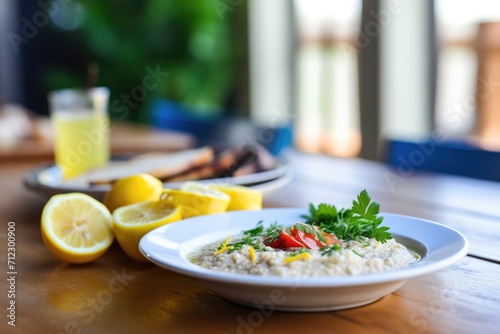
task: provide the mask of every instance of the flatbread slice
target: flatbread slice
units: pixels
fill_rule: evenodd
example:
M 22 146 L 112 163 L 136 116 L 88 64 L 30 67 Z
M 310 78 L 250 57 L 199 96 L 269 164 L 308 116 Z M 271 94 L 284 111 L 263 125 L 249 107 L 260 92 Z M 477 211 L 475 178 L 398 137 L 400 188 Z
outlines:
M 174 153 L 154 154 L 148 153 L 142 156 L 138 156 L 130 160 L 122 162 L 115 162 L 106 166 L 93 169 L 80 176 L 87 184 L 96 185 L 109 184 L 119 179 L 129 175 L 140 173 L 147 173 L 160 179 L 164 179 L 195 167 L 206 164 L 213 160 L 214 156 L 214 152 L 212 148 L 207 146 L 202 148 L 179 151 Z

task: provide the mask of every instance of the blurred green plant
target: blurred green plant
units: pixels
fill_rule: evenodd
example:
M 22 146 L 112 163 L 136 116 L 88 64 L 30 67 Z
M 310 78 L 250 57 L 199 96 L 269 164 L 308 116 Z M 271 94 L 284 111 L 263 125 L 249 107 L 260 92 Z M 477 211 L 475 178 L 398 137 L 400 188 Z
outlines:
M 70 4 L 76 5 L 80 10 L 80 23 L 75 30 L 64 32 L 81 54 L 100 65 L 99 85 L 110 87 L 112 93 L 111 100 L 120 98 L 121 94 L 129 94 L 133 88 L 142 85 L 144 77 L 148 74 L 146 68 L 160 68 L 162 72 L 168 72 L 168 76 L 154 89 L 147 91 L 147 99 L 134 110 L 143 111 L 148 107 L 147 102 L 159 97 L 167 98 L 195 106 L 202 113 L 212 113 L 222 110 L 234 80 L 235 58 L 233 44 L 236 39 L 232 32 L 230 19 L 221 17 L 213 5 L 213 0 L 110 0 L 106 1 L 90 0 L 78 2 L 72 0 Z M 81 72 L 59 66 L 52 68 L 47 77 L 47 86 L 51 89 L 82 85 L 85 81 Z M 127 119 L 143 121 L 146 113 L 132 112 Z

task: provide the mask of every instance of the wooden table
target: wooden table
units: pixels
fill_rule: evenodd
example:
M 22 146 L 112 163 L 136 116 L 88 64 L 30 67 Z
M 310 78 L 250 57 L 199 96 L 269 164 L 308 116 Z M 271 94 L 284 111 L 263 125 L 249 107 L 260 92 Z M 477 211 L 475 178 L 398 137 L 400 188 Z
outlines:
M 154 265 L 133 262 L 115 244 L 103 257 L 92 263 L 84 265 L 67 265 L 55 259 L 43 245 L 39 228 L 41 211 L 47 199 L 22 188 L 22 179 L 25 173 L 37 165 L 37 161 L 12 161 L 0 163 L 0 215 L 2 286 L 0 293 L 0 333 L 288 333 L 499 333 L 500 320 L 500 183 L 432 174 L 421 174 L 389 169 L 382 164 L 354 159 L 349 160 L 291 152 L 289 156 L 294 172 L 292 182 L 265 198 L 266 207 L 293 207 L 326 201 L 346 207 L 361 189 L 366 188 L 372 197 L 380 203 L 383 210 L 431 219 L 453 227 L 464 233 L 470 241 L 470 254 L 455 264 L 431 274 L 411 279 L 397 291 L 367 306 L 335 312 L 303 313 L 273 312 L 254 327 L 256 310 L 228 302 L 213 294 L 198 281 L 160 268 Z M 16 242 L 15 277 L 16 327 L 7 325 L 9 303 L 7 278 L 7 234 L 9 221 L 15 224 Z

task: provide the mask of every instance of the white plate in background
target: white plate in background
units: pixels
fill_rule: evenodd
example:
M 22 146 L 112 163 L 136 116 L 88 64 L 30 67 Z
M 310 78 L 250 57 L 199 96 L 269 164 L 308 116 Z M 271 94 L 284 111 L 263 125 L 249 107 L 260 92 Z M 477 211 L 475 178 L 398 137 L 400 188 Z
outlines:
M 89 186 L 84 184 L 72 183 L 71 181 L 63 182 L 61 171 L 53 162 L 52 164 L 44 165 L 27 173 L 24 179 L 25 186 L 30 189 L 48 196 L 63 193 L 78 192 L 85 193 L 98 199 L 102 199 L 105 193 L 110 189 L 110 185 L 103 185 Z M 261 191 L 265 195 L 279 188 L 290 181 L 291 177 L 291 172 L 289 164 L 279 160 L 275 168 L 265 171 L 246 175 L 202 180 L 196 180 L 197 182 L 208 183 L 237 184 L 238 185 L 249 186 Z M 183 182 L 165 182 L 163 188 L 178 189 Z

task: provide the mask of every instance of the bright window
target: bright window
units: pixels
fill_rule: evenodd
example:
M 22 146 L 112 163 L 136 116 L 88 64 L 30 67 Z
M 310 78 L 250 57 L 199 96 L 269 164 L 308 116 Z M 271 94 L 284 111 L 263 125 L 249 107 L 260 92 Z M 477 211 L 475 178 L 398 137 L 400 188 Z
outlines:
M 361 13 L 361 1 L 323 0 L 294 0 L 299 42 L 296 67 L 297 71 L 297 91 L 296 102 L 297 108 L 296 131 L 296 144 L 299 149 L 311 152 L 322 152 L 340 156 L 356 156 L 360 150 L 361 142 L 359 126 L 357 54 L 355 46 L 355 40 L 358 30 Z
M 486 22 L 500 21 L 500 0 L 435 0 L 435 6 L 438 43 L 438 67 L 435 124 L 438 129 L 446 131 L 450 136 L 463 137 L 470 135 L 474 130 L 476 119 L 475 90 L 478 73 L 477 66 L 477 57 L 474 43 L 478 30 L 479 23 Z

